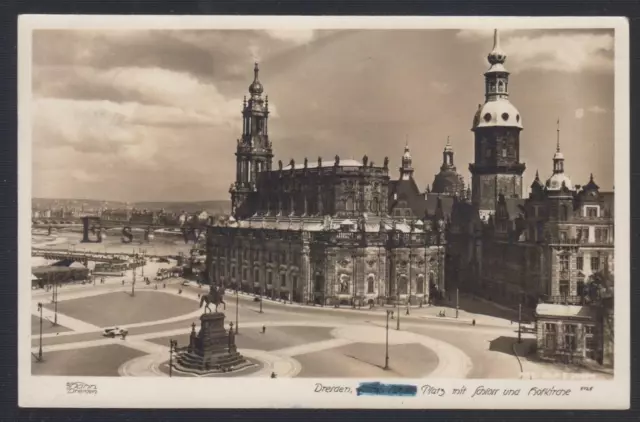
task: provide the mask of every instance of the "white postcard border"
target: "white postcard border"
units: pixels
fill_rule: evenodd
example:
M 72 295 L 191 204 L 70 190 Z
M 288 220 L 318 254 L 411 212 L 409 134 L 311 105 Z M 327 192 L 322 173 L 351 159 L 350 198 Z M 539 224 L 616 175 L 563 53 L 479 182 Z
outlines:
M 138 16 L 24 15 L 19 18 L 18 81 L 19 138 L 18 153 L 18 265 L 18 345 L 19 405 L 23 407 L 150 408 L 315 408 L 512 409 L 627 409 L 630 402 L 630 207 L 629 58 L 629 38 L 628 21 L 624 18 L 563 17 L 546 18 L 510 17 L 331 17 L 237 16 Z M 319 29 L 491 29 L 495 27 L 524 29 L 573 28 L 615 28 L 615 186 L 616 229 L 615 244 L 616 275 L 615 330 L 616 334 L 614 379 L 607 381 L 459 379 L 395 379 L 373 380 L 391 384 L 415 385 L 419 389 L 416 397 L 359 396 L 355 394 L 314 392 L 317 382 L 325 385 L 348 386 L 354 391 L 362 380 L 348 379 L 165 378 L 53 377 L 32 375 L 30 314 L 31 298 L 30 278 L 31 172 L 32 168 L 30 100 L 31 96 L 31 32 L 35 29 L 53 28 L 68 29 L 256 29 L 285 28 L 294 30 Z M 501 393 L 496 396 L 471 397 L 470 392 L 462 397 L 451 395 L 452 389 L 464 385 L 473 392 L 478 387 L 523 390 L 519 396 L 504 397 Z M 67 394 L 66 382 L 82 382 L 96 386 L 96 394 Z M 533 388 L 572 389 L 569 396 L 532 396 L 527 393 Z M 446 389 L 448 393 L 442 397 L 422 395 L 420 389 L 427 384 Z M 591 392 L 580 389 L 591 387 Z

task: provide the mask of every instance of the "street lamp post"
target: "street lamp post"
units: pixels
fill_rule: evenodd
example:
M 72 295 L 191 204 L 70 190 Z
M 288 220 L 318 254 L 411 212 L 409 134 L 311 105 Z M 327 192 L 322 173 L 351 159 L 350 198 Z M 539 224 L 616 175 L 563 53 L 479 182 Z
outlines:
M 386 310 L 386 339 L 385 358 L 385 362 L 384 369 L 387 370 L 389 369 L 389 320 L 390 316 L 393 311 L 389 310 Z
M 58 294 L 58 284 L 57 279 L 56 281 L 54 276 L 53 292 L 54 312 L 54 320 L 53 325 L 56 326 L 58 325 L 57 318 L 58 314 L 57 314 Z
M 236 282 L 236 316 L 235 333 L 238 334 L 238 328 L 239 304 L 239 289 L 238 291 L 239 286 L 239 282 Z
M 169 341 L 170 345 L 169 351 L 170 353 L 169 372 L 169 377 L 172 377 L 173 357 L 173 353 L 177 347 L 177 341 L 172 339 Z
M 134 296 L 135 296 L 135 292 L 136 274 L 136 266 L 137 260 L 134 256 L 133 274 L 132 286 L 132 290 L 131 295 Z
M 400 331 L 400 301 L 399 284 L 397 274 L 395 278 L 396 282 L 396 308 L 397 312 L 396 320 L 397 324 L 396 329 Z
M 39 347 L 38 354 L 36 357 L 36 361 L 38 362 L 42 362 L 43 358 L 42 343 L 42 338 L 43 316 L 42 314 L 43 310 L 43 305 L 40 301 L 38 304 L 38 310 L 40 315 L 39 328 Z
M 518 343 L 521 343 L 521 319 L 522 309 L 522 305 L 520 302 L 519 306 L 518 317 Z

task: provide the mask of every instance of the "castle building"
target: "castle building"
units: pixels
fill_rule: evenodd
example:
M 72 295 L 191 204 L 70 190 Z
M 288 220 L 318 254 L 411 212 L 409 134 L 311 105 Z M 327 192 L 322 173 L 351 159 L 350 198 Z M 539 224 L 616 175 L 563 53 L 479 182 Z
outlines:
M 442 291 L 459 289 L 515 309 L 521 304 L 524 316 L 537 319 L 538 354 L 542 357 L 567 360 L 591 359 L 603 363 L 611 363 L 613 355 L 613 322 L 612 318 L 614 259 L 614 192 L 602 192 L 592 176 L 585 186 L 573 185 L 565 170 L 565 157 L 561 150 L 559 120 L 556 135 L 556 150 L 553 156 L 550 176 L 543 183 L 537 171 L 527 197 L 522 193 L 522 176 L 526 165 L 520 161 L 520 134 L 523 128 L 522 116 L 508 98 L 509 73 L 504 66 L 506 55 L 501 49 L 497 30 L 494 35 L 494 46 L 488 57 L 490 68 L 485 74 L 485 103 L 479 106 L 473 120 L 475 155 L 469 167 L 472 178 L 471 194 L 465 192 L 463 180 L 453 165 L 453 151 L 449 142 L 445 148 L 441 170 L 425 193 L 419 194 L 411 171 L 405 165 L 408 149 L 406 148 L 400 180 L 391 183 L 390 209 L 394 215 L 408 218 L 423 215 L 445 221 L 446 241 L 444 262 L 445 282 Z
M 236 161 L 237 165 L 236 178 L 230 189 L 233 217 L 224 224 L 210 224 L 207 229 L 206 274 L 210 282 L 277 299 L 326 305 L 381 303 L 413 303 L 428 302 L 431 293 L 444 290 L 444 221 L 416 215 L 397 215 L 389 212 L 398 197 L 393 194 L 396 184 L 390 182 L 388 157 L 378 167 L 366 155 L 360 160 L 341 160 L 337 154 L 333 160 L 303 160 L 297 164 L 293 159 L 286 165 L 279 161 L 276 168 L 272 167 L 273 152 L 268 130 L 268 99 L 262 98 L 263 90 L 256 63 L 253 83 L 249 86 L 250 99 L 244 102 L 242 136 L 237 143 Z M 414 182 L 410 151 L 407 145 L 403 158 L 399 183 L 415 185 L 415 193 L 420 194 Z

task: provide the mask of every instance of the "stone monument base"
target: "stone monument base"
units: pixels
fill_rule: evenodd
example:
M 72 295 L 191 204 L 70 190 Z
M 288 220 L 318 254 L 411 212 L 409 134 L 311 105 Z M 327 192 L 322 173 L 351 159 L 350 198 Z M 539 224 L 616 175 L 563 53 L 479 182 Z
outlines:
M 225 314 L 214 312 L 201 315 L 201 325 L 199 333 L 195 333 L 195 324 L 192 325 L 192 330 L 189 347 L 177 350 L 177 355 L 173 367 L 178 371 L 198 375 L 203 375 L 238 371 L 257 365 L 242 356 L 237 350 L 235 343 L 235 336 L 232 328 L 225 330 L 224 325 Z

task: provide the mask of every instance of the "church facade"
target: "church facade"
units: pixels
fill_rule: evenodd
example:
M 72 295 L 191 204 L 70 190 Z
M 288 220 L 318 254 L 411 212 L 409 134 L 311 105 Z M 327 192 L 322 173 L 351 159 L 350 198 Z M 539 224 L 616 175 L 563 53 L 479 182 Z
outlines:
M 253 82 L 249 88 L 250 98 L 243 103 L 243 133 L 237 144 L 236 160 L 237 166 L 236 179 L 230 188 L 233 217 L 225 224 L 209 225 L 207 232 L 207 273 L 210 282 L 281 300 L 328 305 L 349 305 L 379 303 L 426 303 L 431 295 L 444 291 L 444 219 L 390 215 L 390 190 L 389 159 L 385 158 L 382 165 L 377 165 L 365 155 L 361 160 L 342 160 L 336 155 L 333 160 L 291 160 L 286 166 L 280 161 L 273 167 L 273 151 L 268 129 L 268 97 L 262 98 L 263 90 L 256 63 Z M 412 171 L 405 176 L 412 181 Z M 407 167 L 411 166 L 409 153 Z

